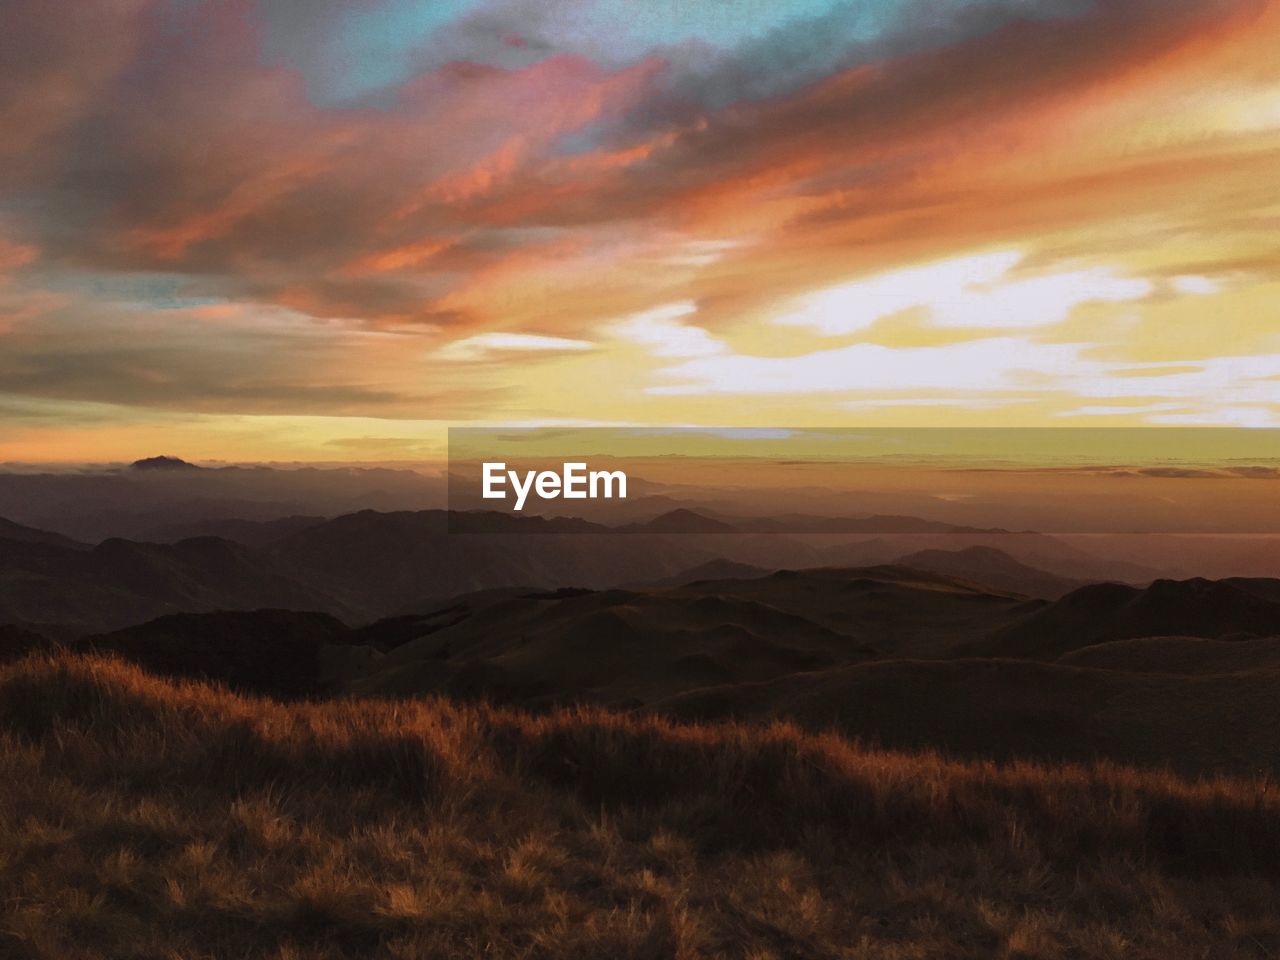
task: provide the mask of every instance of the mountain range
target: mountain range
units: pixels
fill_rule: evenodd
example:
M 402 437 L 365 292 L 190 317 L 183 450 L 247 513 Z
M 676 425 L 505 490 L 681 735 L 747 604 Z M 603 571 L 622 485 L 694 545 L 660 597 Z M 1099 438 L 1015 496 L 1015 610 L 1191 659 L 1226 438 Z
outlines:
M 368 510 L 332 518 L 298 515 L 259 520 L 233 518 L 171 524 L 167 528 L 177 539 L 150 541 L 112 537 L 93 544 L 11 521 L 0 522 L 0 622 L 24 624 L 61 637 L 120 628 L 166 614 L 265 607 L 326 612 L 354 625 L 401 613 L 417 613 L 458 594 L 499 587 L 554 588 L 568 585 L 595 589 L 698 578 L 725 572 L 905 562 L 916 569 L 965 574 L 989 586 L 1034 597 L 1055 598 L 1077 584 L 1072 578 L 1029 565 L 986 542 L 1042 557 L 1049 564 L 1074 571 L 1094 565 L 1101 577 L 1113 572 L 1110 563 L 1052 538 L 1031 534 L 986 535 L 963 531 L 876 537 L 790 536 L 725 530 L 720 519 L 707 523 L 695 513 L 668 512 L 645 524 L 613 528 L 579 519 L 431 510 L 384 512 Z M 1141 575 L 1143 568 L 1124 568 L 1121 572 Z
M 1280 711 L 1280 581 L 1159 581 L 1142 588 L 1113 584 L 1088 584 L 1051 601 L 945 574 L 898 565 L 763 571 L 702 566 L 703 576 L 623 589 L 496 587 L 468 592 L 354 628 L 328 613 L 266 609 L 168 614 L 141 624 L 59 641 L 18 625 L 0 628 L 4 659 L 50 644 L 122 656 L 160 674 L 217 680 L 239 690 L 287 699 L 303 697 L 410 698 L 437 696 L 507 704 L 538 711 L 575 702 L 691 720 L 789 720 L 816 731 L 834 728 L 869 743 L 901 750 L 941 750 L 955 756 L 1084 761 L 1100 757 L 1197 773 L 1280 770 L 1273 734 Z M 131 558 L 133 551 L 111 543 L 106 549 Z M 75 552 L 92 558 L 104 546 Z
M 1173 578 L 1134 561 L 1101 554 L 1106 542 L 963 528 L 907 517 L 742 517 L 664 505 L 661 513 L 612 525 L 591 520 L 476 511 L 408 510 L 168 519 L 172 541 L 74 537 L 11 520 L 0 521 L 0 661 L 54 646 L 124 657 L 160 675 L 214 680 L 244 692 L 283 699 L 447 697 L 512 705 L 537 712 L 572 703 L 693 720 L 787 720 L 817 731 L 831 728 L 893 749 L 934 749 L 964 757 L 1084 760 L 1102 757 L 1193 772 L 1280 770 L 1273 734 L 1280 716 L 1280 580 L 1259 577 Z M 217 473 L 166 467 L 140 471 L 148 476 Z

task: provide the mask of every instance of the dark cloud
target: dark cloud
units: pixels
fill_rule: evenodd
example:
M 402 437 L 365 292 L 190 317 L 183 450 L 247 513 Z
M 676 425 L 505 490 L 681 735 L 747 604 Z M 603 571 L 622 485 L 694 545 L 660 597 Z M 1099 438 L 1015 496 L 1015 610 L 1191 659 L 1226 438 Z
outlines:
M 112 349 L 100 346 L 88 348 L 63 347 L 25 352 L 8 351 L 0 363 L 0 392 L 26 396 L 208 412 L 361 414 L 384 410 L 388 403 L 401 399 L 389 392 L 358 386 L 316 383 L 302 370 L 279 371 L 246 365 L 246 352 L 228 344 L 196 351 L 180 348 L 149 348 L 137 346 Z
M 305 315 L 275 308 L 216 306 L 139 311 L 72 297 L 6 334 L 0 358 L 0 395 L 77 403 L 117 404 L 155 410 L 179 410 L 204 413 L 293 414 L 408 417 L 469 415 L 501 393 L 501 387 L 466 387 L 443 380 L 423 385 L 413 375 L 413 351 L 398 348 L 402 336 L 361 332 L 309 320 Z M 352 358 L 368 358 L 370 349 L 382 351 L 388 359 L 370 368 Z
M 556 33 L 583 9 L 583 0 L 491 4 L 433 33 L 429 63 L 379 106 L 317 108 L 296 71 L 263 63 L 258 7 L 246 1 L 206 4 L 121 3 L 87 18 L 76 8 L 10 0 L 0 18 L 7 56 L 1 86 L 22 160 L 36 139 L 57 146 L 38 171 L 16 179 L 13 149 L 3 162 L 24 233 L 39 243 L 48 262 L 115 270 L 171 270 L 205 275 L 228 295 L 288 302 L 325 316 L 438 323 L 467 318 L 433 313 L 432 305 L 474 272 L 521 249 L 494 237 L 496 231 L 659 217 L 700 190 L 789 166 L 797 170 L 793 191 L 831 177 L 872 186 L 909 177 L 942 126 L 962 132 L 974 121 L 1128 66 L 1186 39 L 1200 25 L 1247 3 L 1104 1 L 1085 16 L 1078 0 L 907 5 L 887 23 L 873 25 L 869 5 L 845 5 L 820 18 L 785 25 L 735 50 L 708 52 L 689 45 L 662 51 L 662 58 L 605 68 L 553 50 Z M 655 143 L 646 159 L 619 164 L 593 161 L 593 153 Z M 310 23 L 338 12 L 332 4 L 306 12 L 275 4 L 270 14 Z M 562 137 L 589 133 L 596 150 L 561 155 Z M 439 262 L 403 250 L 437 241 Z M 542 243 L 531 228 L 522 246 Z M 514 30 L 524 46 L 506 43 Z
M 1172 50 L 1198 42 L 1204 30 L 1260 9 L 1261 0 L 1208 3 L 1203 0 L 1113 0 L 1097 4 L 1090 15 L 1065 20 L 1012 22 L 993 33 L 980 34 L 976 24 L 1007 20 L 1010 4 L 977 5 L 965 18 L 971 38 L 944 49 L 904 54 L 830 76 L 791 96 L 732 105 L 717 113 L 700 115 L 665 148 L 601 181 L 593 191 L 576 191 L 567 203 L 549 203 L 539 211 L 549 223 L 593 222 L 602 215 L 633 216 L 695 199 L 700 191 L 738 182 L 754 186 L 770 170 L 792 169 L 788 192 L 818 177 L 871 178 L 871 187 L 912 181 L 926 167 L 944 161 L 964 140 L 984 136 L 986 125 L 1130 71 Z M 513 183 L 512 192 L 535 190 L 536 181 Z M 871 203 L 884 203 L 882 190 L 867 191 Z M 856 208 L 845 212 L 848 218 L 867 212 Z
M 47 140 L 52 153 L 36 172 L 20 178 L 16 169 L 28 154 L 0 159 L 0 182 L 15 191 L 5 199 L 23 214 L 21 231 L 40 245 L 48 265 L 113 270 L 179 271 L 219 281 L 224 295 L 300 304 L 322 316 L 348 316 L 372 321 L 444 323 L 458 318 L 431 305 L 466 277 L 402 252 L 408 247 L 438 240 L 442 251 L 464 243 L 473 261 L 498 262 L 511 249 L 500 240 L 485 241 L 486 226 L 466 216 L 466 198 L 485 191 L 552 150 L 556 139 L 640 98 L 657 63 L 613 73 L 579 58 L 555 57 L 516 71 L 491 66 L 451 64 L 413 78 L 384 106 L 316 108 L 301 79 L 294 71 L 262 64 L 253 5 L 239 2 L 145 9 L 121 24 L 132 58 L 117 56 L 99 83 L 76 89 L 73 104 L 52 122 L 24 114 L 9 143 Z M 0 37 L 45 14 L 29 60 L 58 62 L 68 75 L 76 74 L 78 23 L 70 8 L 13 0 L 0 11 Z M 55 82 L 31 70 L 12 70 L 6 81 L 14 103 L 24 103 Z

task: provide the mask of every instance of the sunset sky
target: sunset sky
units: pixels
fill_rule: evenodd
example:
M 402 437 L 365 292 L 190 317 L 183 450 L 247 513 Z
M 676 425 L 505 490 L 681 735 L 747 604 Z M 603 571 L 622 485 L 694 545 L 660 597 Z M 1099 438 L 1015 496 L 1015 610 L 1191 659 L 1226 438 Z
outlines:
M 439 457 L 449 424 L 1280 426 L 1280 0 L 89 0 L 4 0 L 0 19 L 0 461 L 116 460 L 166 452 L 193 459 L 386 460 Z

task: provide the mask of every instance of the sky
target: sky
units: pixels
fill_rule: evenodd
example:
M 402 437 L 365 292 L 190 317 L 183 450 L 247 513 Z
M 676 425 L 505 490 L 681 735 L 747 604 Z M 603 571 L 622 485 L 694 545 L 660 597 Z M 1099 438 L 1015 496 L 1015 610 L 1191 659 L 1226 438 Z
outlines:
M 164 453 L 200 460 L 407 460 L 439 456 L 449 424 L 786 426 L 1280 426 L 1280 0 L 96 0 L 90 4 L 5 0 L 0 22 L 0 462 L 119 460 Z

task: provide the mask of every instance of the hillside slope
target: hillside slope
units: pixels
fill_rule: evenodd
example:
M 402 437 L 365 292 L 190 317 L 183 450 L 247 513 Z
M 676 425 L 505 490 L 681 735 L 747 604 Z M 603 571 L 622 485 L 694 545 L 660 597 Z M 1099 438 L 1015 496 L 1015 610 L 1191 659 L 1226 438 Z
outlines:
M 897 565 L 960 577 L 991 587 L 1045 599 L 1056 599 L 1083 585 L 1082 581 L 1056 575 L 1023 563 L 1002 550 L 986 546 L 974 546 L 959 550 L 923 550 L 900 557 L 893 562 Z
M 1280 798 L 1260 780 L 1191 781 L 1115 768 L 968 765 L 869 751 L 832 736 L 805 736 L 788 727 L 683 726 L 592 711 L 530 716 L 440 702 L 281 705 L 153 679 L 124 664 L 63 656 L 0 666 L 0 853 L 19 869 L 0 871 L 0 955 L 98 960 L 170 956 L 216 960 L 385 957 L 596 958 L 923 958 L 1060 957 L 1260 958 L 1280 950 Z
M 57 544 L 0 540 L 0 623 L 51 624 L 59 635 L 80 635 L 128 626 L 166 614 L 279 607 L 300 610 L 321 610 L 340 616 L 351 616 L 350 608 L 306 577 L 243 545 L 211 537 L 201 537 L 166 545 L 111 539 L 90 548 Z
M 75 644 L 76 648 L 94 652 L 117 654 L 154 672 L 169 676 L 214 680 L 239 690 L 285 697 L 315 696 L 326 691 L 322 677 L 326 646 L 350 644 L 351 633 L 342 622 L 324 613 L 262 609 L 253 611 L 218 612 L 199 614 L 174 614 L 109 633 L 87 637 Z
M 0 516 L 0 542 L 5 540 L 18 543 L 28 543 L 43 544 L 62 547 L 86 549 L 86 545 L 60 534 L 20 524 L 4 518 Z
M 458 594 L 497 587 L 524 586 L 551 588 L 566 586 L 602 587 L 671 575 L 711 558 L 689 538 L 634 534 L 586 534 L 539 532 L 549 526 L 542 518 L 495 514 L 464 515 L 464 529 L 486 530 L 491 525 L 495 532 L 452 532 L 446 511 L 380 513 L 366 510 L 303 529 L 271 546 L 270 555 L 340 594 L 350 605 L 360 605 L 371 618 L 397 612 L 414 612 Z
M 876 653 L 862 641 L 797 615 L 752 600 L 710 594 L 692 597 L 678 591 L 572 590 L 532 592 L 494 591 L 454 599 L 451 605 L 459 611 L 450 624 L 404 644 L 369 665 L 369 673 L 350 682 L 349 689 L 359 695 L 419 695 L 433 693 L 532 704 L 554 700 L 638 704 L 708 684 L 749 681 L 866 658 Z
M 1280 673 L 1280 637 L 1221 640 L 1190 637 L 1148 637 L 1092 645 L 1069 652 L 1057 660 L 1059 664 L 1100 669 L 1144 673 L 1201 676 L 1268 671 Z
M 980 656 L 1009 656 L 1054 660 L 1067 652 L 1098 643 L 1143 637 L 1188 636 L 1212 639 L 1238 634 L 1269 635 L 1280 634 L 1280 581 L 1265 579 L 1232 579 L 1213 581 L 1198 578 L 1183 581 L 1157 580 L 1144 589 L 1110 582 L 1085 586 L 1032 613 L 1016 623 L 995 631 L 989 639 L 960 648 L 961 653 Z
M 533 705 L 558 700 L 580 700 L 636 707 L 701 687 L 752 682 L 861 661 L 877 655 L 942 656 L 954 645 L 982 637 L 1026 614 L 1025 600 L 942 575 L 891 567 L 855 569 L 786 570 L 766 575 L 703 580 L 672 587 L 625 590 L 489 591 L 452 598 L 448 604 L 459 611 L 448 625 L 397 647 L 350 683 L 349 690 L 360 695 L 417 695 L 435 693 Z
M 959 659 L 943 661 L 886 660 L 775 678 L 769 681 L 694 690 L 653 705 L 654 709 L 682 719 L 792 720 L 811 730 L 832 729 L 895 750 L 938 750 L 960 757 L 1084 762 L 1102 758 L 1133 765 L 1176 769 L 1192 776 L 1221 772 L 1280 774 L 1280 674 L 1267 670 L 1217 676 L 1149 675 L 1016 660 Z

